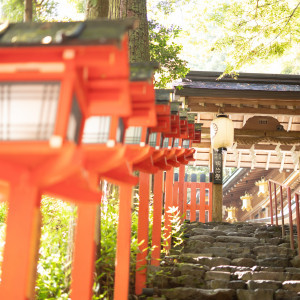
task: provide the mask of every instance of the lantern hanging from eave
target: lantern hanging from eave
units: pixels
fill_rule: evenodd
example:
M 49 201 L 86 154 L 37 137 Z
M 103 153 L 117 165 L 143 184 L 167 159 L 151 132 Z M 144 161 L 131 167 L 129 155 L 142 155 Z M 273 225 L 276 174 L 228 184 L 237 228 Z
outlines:
M 236 213 L 238 209 L 235 207 L 231 206 L 231 207 L 226 208 L 227 214 L 228 212 L 228 218 L 227 216 L 226 221 L 232 223 L 237 221 L 236 214 Z
M 240 197 L 240 198 L 243 202 L 243 204 L 241 208 L 244 211 L 249 211 L 253 208 L 252 207 L 251 201 L 253 197 L 251 196 L 253 195 L 251 195 L 246 192 L 245 195 Z
M 220 114 L 211 122 L 210 131 L 212 148 L 215 149 L 224 149 L 224 150 L 232 146 L 234 139 L 234 129 L 232 120 L 228 118 L 228 116 L 224 114 Z
M 267 182 L 263 176 L 260 181 L 255 182 L 255 186 L 256 184 L 259 188 L 259 190 L 257 194 L 259 196 L 264 196 L 268 194 L 268 180 Z

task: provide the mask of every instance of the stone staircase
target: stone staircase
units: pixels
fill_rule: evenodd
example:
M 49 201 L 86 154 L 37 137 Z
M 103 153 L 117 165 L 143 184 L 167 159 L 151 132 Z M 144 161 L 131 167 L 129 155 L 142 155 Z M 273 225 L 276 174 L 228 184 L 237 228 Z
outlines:
M 150 267 L 148 272 L 150 285 L 155 294 L 151 297 L 144 296 L 145 299 L 204 300 L 208 299 L 221 300 L 233 299 L 244 300 L 289 300 L 300 299 L 300 262 L 296 250 L 290 249 L 288 226 L 285 227 L 285 237 L 282 238 L 282 227 L 255 223 L 198 223 L 184 224 L 185 240 L 182 249 L 171 249 L 171 254 L 163 259 L 160 267 Z

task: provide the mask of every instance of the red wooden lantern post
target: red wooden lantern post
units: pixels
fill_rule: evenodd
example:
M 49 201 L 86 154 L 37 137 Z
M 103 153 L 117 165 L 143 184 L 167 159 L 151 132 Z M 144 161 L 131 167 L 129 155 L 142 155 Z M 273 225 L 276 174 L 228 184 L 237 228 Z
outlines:
M 76 242 L 72 289 L 72 299 L 88 299 L 91 295 L 93 261 L 94 243 L 95 205 L 100 199 L 99 192 L 88 184 L 89 180 L 84 180 L 78 175 L 89 163 L 85 160 L 82 148 L 76 145 L 81 143 L 82 125 L 86 117 L 94 115 L 110 114 L 110 110 L 119 111 L 121 116 L 128 116 L 131 112 L 129 97 L 127 41 L 126 32 L 130 25 L 126 23 L 105 21 L 95 22 L 76 23 L 12 24 L 2 30 L 0 40 L 0 77 L 1 101 L 5 110 L 1 122 L 0 179 L 10 182 L 9 208 L 0 295 L 1 299 L 21 300 L 33 298 L 40 229 L 40 197 L 42 190 L 80 203 Z M 80 264 L 80 259 L 87 256 L 86 265 Z M 112 100 L 111 106 L 107 107 L 105 100 Z M 82 185 L 73 185 L 75 181 Z M 116 82 L 120 84 L 116 90 Z M 14 286 L 18 281 L 18 289 Z
M 150 146 L 146 145 L 147 137 L 147 126 L 156 126 L 156 119 L 154 101 L 154 91 L 152 81 L 152 72 L 153 66 L 137 64 L 132 66 L 131 72 L 130 95 L 132 103 L 132 115 L 128 118 L 124 118 L 125 131 L 124 142 L 125 146 L 123 155 L 124 159 L 115 169 L 102 173 L 101 177 L 105 178 L 112 182 L 116 183 L 120 185 L 120 197 L 119 218 L 117 238 L 116 265 L 115 274 L 114 295 L 114 299 L 120 300 L 128 298 L 129 273 L 130 253 L 131 225 L 131 202 L 132 186 L 137 183 L 138 178 L 132 176 L 132 172 L 134 164 L 138 164 L 143 160 L 148 158 L 152 153 Z M 140 202 L 143 204 L 140 214 L 147 215 L 145 204 L 148 205 L 146 197 L 141 196 L 144 200 Z M 141 194 L 147 195 L 146 191 Z

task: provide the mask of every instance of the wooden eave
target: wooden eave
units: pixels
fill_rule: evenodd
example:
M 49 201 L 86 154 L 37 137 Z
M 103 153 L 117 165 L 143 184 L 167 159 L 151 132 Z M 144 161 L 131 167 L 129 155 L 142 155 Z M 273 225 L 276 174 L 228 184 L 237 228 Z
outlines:
M 218 80 L 221 72 L 206 72 L 190 71 L 179 87 L 175 86 L 175 94 L 191 112 L 197 113 L 197 122 L 202 123 L 202 136 L 201 143 L 193 144 L 197 151 L 195 155 L 196 159 L 195 165 L 208 166 L 211 148 L 210 139 L 210 126 L 211 122 L 219 111 L 226 113 L 233 122 L 238 143 L 235 152 L 228 148 L 225 165 L 229 167 L 253 167 L 252 160 L 249 150 L 254 144 L 257 163 L 253 164 L 255 168 L 269 169 L 274 168 L 287 169 L 294 168 L 294 164 L 291 151 L 294 143 L 296 147 L 295 151 L 300 151 L 300 75 L 240 73 L 236 80 L 228 76 Z M 271 117 L 277 120 L 282 127 L 281 131 L 264 132 L 264 126 L 259 130 L 250 132 L 243 129 L 248 120 L 254 116 Z M 278 142 L 281 143 L 280 150 L 284 155 L 283 159 L 278 159 L 275 149 Z M 257 137 L 265 137 L 265 142 L 254 142 Z

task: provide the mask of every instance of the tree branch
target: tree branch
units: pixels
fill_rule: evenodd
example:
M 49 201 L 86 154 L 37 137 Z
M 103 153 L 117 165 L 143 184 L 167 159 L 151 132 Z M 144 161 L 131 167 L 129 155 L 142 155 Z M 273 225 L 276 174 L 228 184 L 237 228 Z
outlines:
M 270 43 L 270 44 L 279 37 L 288 24 L 298 8 L 299 8 L 300 4 L 300 0 L 297 5 L 292 12 L 292 13 L 289 17 L 287 21 L 284 26 L 276 36 Z

